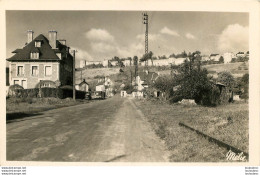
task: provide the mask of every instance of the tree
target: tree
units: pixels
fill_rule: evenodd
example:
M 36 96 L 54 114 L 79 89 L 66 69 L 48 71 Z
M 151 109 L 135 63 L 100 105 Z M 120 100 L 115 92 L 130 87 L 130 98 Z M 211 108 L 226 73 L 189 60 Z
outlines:
M 233 88 L 235 84 L 235 80 L 233 76 L 230 72 L 224 71 L 220 72 L 218 74 L 217 82 L 221 83 L 223 84 L 231 89 Z
M 134 65 L 138 65 L 138 57 L 136 56 L 133 57 Z
M 173 73 L 174 78 L 175 82 L 175 87 L 178 87 L 173 93 L 172 103 L 182 99 L 194 99 L 196 103 L 199 103 L 207 105 L 211 105 L 211 95 L 212 85 L 209 78 L 207 77 L 208 73 L 206 69 L 201 69 L 200 64 L 200 53 L 201 52 L 198 51 L 191 53 L 188 54 L 188 60 L 185 61 L 183 65 L 179 67 L 177 73 Z
M 147 61 L 152 58 L 153 54 L 153 52 L 151 51 L 146 54 L 144 54 L 140 60 L 142 62 Z
M 219 63 L 224 63 L 224 59 L 222 55 L 219 59 Z
M 177 56 L 173 53 L 168 57 L 171 58 L 175 58 Z
M 164 55 L 162 56 L 158 56 L 160 60 L 161 59 L 166 59 L 168 58 Z

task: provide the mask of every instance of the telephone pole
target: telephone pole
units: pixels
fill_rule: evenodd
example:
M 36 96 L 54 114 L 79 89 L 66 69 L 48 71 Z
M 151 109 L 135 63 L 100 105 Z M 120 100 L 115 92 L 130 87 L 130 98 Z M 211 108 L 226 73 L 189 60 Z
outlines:
M 143 25 L 144 23 L 146 27 L 145 34 L 145 54 L 148 54 L 148 15 L 145 11 L 145 13 L 142 13 L 143 17 Z M 147 68 L 148 64 L 148 60 L 145 61 L 145 65 Z
M 76 100 L 76 96 L 75 83 L 75 54 L 76 50 L 73 50 L 73 100 L 75 101 Z

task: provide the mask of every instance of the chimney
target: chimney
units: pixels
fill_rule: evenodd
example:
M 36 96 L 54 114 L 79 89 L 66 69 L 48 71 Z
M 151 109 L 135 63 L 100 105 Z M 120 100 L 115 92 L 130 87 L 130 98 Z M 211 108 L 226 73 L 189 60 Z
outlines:
M 28 30 L 27 33 L 27 43 L 28 45 L 31 41 L 32 43 L 33 37 L 33 32 L 34 34 L 33 30 Z
M 63 45 L 66 45 L 66 40 L 64 39 L 58 41 Z
M 57 35 L 57 31 L 53 30 L 50 30 L 49 33 L 49 43 L 52 48 L 52 49 L 56 49 L 56 45 Z

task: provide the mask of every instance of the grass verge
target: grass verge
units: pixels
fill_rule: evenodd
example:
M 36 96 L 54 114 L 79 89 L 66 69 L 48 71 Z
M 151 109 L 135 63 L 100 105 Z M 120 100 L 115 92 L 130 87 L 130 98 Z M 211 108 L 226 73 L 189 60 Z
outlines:
M 72 98 L 61 99 L 50 97 L 52 98 L 10 98 L 6 99 L 6 120 L 12 120 L 27 117 L 38 115 L 36 113 L 49 110 L 54 109 L 71 106 L 81 104 L 88 103 L 91 101 L 85 100 L 78 100 L 78 98 L 75 102 Z
M 171 154 L 170 161 L 177 162 L 225 162 L 227 150 L 217 145 L 210 142 L 206 139 L 187 129 L 179 126 L 179 122 L 183 122 L 189 124 L 189 126 L 193 127 L 215 138 L 248 152 L 249 141 L 248 132 L 248 105 L 246 102 L 234 103 L 213 108 L 206 107 L 195 105 L 197 106 L 188 106 L 176 104 L 169 104 L 154 100 L 134 100 L 136 105 L 145 115 L 158 136 L 163 139 Z

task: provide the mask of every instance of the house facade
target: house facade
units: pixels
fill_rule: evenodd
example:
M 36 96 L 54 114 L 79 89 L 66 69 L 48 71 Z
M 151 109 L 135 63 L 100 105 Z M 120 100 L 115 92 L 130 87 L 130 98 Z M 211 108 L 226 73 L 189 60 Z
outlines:
M 43 35 L 41 34 L 34 39 L 33 38 L 33 30 L 29 30 L 27 33 L 27 44 L 21 49 L 17 49 L 13 51 L 14 55 L 6 60 L 9 61 L 9 79 L 10 85 L 16 84 L 21 85 L 24 89 L 34 88 L 43 80 L 49 80 L 57 83 L 57 85 L 72 85 L 73 69 L 73 57 L 69 52 L 69 48 L 66 44 L 66 40 L 57 40 L 57 31 L 49 31 L 49 40 Z M 51 85 L 47 83 L 42 85 L 45 87 L 49 87 Z

